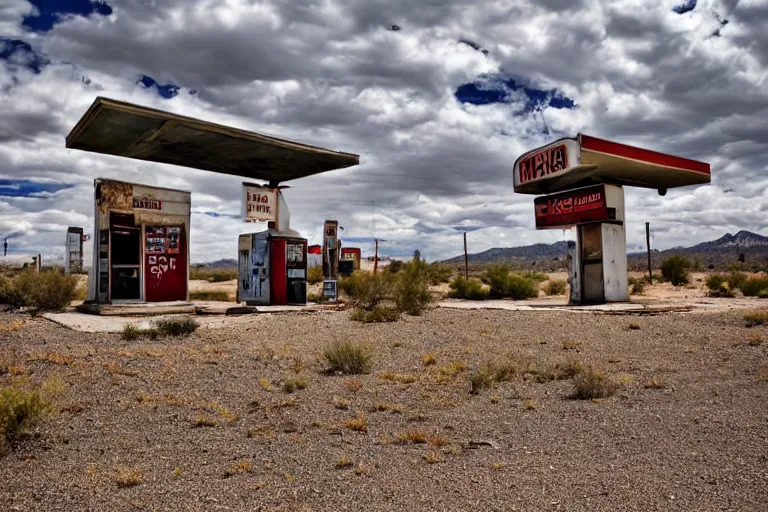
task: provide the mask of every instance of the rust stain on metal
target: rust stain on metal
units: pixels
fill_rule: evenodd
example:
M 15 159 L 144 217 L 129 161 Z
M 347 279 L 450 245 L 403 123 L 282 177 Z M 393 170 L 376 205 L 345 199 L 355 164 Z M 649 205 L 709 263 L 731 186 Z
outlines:
M 110 210 L 114 210 L 133 211 L 133 186 L 127 183 L 110 181 L 101 181 L 100 188 L 97 200 L 97 205 L 102 212 L 106 213 Z

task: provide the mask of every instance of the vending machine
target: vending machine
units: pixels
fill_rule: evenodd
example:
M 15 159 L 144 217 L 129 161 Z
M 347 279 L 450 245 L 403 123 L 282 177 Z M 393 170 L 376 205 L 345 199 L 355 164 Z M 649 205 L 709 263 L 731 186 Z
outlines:
M 238 251 L 238 299 L 249 305 L 306 305 L 307 289 L 307 240 L 271 229 L 260 233 L 240 235 Z

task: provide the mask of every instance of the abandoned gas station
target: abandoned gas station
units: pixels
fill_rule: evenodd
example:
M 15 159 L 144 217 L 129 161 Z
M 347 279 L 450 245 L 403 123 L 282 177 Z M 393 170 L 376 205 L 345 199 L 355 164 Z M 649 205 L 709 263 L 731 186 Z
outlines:
M 514 188 L 517 193 L 537 195 L 547 194 L 534 199 L 536 229 L 570 229 L 573 240 L 569 241 L 567 256 L 571 304 L 594 304 L 629 301 L 625 221 L 624 186 L 656 189 L 663 197 L 670 188 L 711 183 L 709 164 L 579 134 L 576 138 L 565 138 L 528 152 L 518 158 L 514 166 Z
M 269 222 L 269 229 L 260 236 L 241 237 L 239 258 L 247 251 L 248 261 L 239 260 L 246 275 L 241 274 L 239 287 L 253 295 L 256 285 L 261 295 L 253 298 L 269 304 L 305 303 L 307 295 L 300 292 L 306 285 L 307 244 L 290 227 L 290 213 L 280 183 L 359 164 L 359 155 L 325 149 L 114 100 L 98 97 L 65 139 L 67 148 L 186 167 L 260 181 L 264 184 L 243 183 L 243 220 Z M 99 178 L 95 181 L 94 200 L 93 262 L 88 278 L 87 312 L 100 312 L 91 306 L 126 303 L 186 302 L 189 298 L 190 228 L 191 194 L 185 191 Z M 250 247 L 241 247 L 245 240 L 251 243 Z M 161 173 L 154 181 L 163 183 Z M 265 248 L 274 248 L 270 255 Z

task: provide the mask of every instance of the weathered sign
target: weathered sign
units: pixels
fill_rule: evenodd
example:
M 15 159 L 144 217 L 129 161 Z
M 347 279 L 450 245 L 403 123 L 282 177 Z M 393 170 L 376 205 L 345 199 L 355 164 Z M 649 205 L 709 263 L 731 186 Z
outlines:
M 536 229 L 541 229 L 572 226 L 576 224 L 611 220 L 609 214 L 606 201 L 605 186 L 598 185 L 552 195 L 535 198 Z
M 576 140 L 570 139 L 562 139 L 551 144 L 525 154 L 516 161 L 514 169 L 514 185 L 516 191 L 528 191 L 535 182 L 544 181 L 557 177 L 567 172 L 571 169 L 579 165 L 580 148 Z
M 277 206 L 277 190 L 257 185 L 243 183 L 242 213 L 244 222 L 257 222 L 272 221 L 276 220 Z
M 162 210 L 162 201 L 160 200 L 148 197 L 144 198 L 140 198 L 134 197 L 132 202 L 134 210 L 135 209 L 158 210 Z

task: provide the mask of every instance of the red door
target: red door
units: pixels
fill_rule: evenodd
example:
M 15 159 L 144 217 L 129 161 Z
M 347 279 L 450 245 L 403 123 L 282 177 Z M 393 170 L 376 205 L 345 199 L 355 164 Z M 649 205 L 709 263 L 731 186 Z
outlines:
M 145 302 L 184 301 L 187 297 L 187 248 L 183 226 L 145 226 L 144 245 L 145 263 L 144 267 L 145 285 Z
M 270 252 L 270 305 L 287 305 L 287 275 L 286 252 L 286 240 L 272 238 Z

